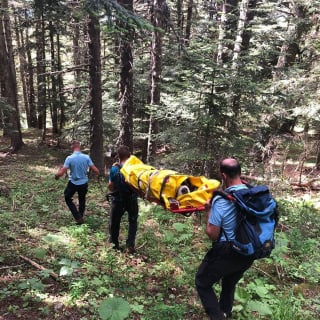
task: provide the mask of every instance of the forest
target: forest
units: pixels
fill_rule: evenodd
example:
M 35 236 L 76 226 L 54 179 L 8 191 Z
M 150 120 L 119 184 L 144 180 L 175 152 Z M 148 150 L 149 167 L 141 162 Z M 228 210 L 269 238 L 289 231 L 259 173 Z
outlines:
M 220 159 L 231 156 L 240 160 L 244 177 L 253 184 L 267 183 L 278 203 L 280 220 L 276 233 L 276 247 L 269 258 L 256 261 L 237 286 L 233 319 L 307 320 L 320 318 L 320 262 L 319 237 L 320 209 L 320 111 L 320 0 L 87 0 L 82 1 L 36 0 L 1 0 L 0 23 L 0 273 L 0 320 L 25 319 L 74 319 L 133 320 L 174 319 L 200 320 L 207 319 L 195 289 L 194 276 L 198 266 L 211 244 L 205 233 L 205 215 L 201 212 L 188 217 L 166 211 L 161 207 L 139 199 L 139 221 L 136 255 L 113 252 L 108 243 L 109 204 L 106 200 L 108 173 L 114 160 L 111 156 L 120 145 L 125 145 L 145 163 L 183 173 L 220 180 L 218 164 Z M 78 139 L 102 174 L 99 178 L 90 177 L 85 225 L 75 226 L 62 198 L 66 179 L 54 180 L 54 175 L 70 151 L 69 142 Z M 124 218 L 121 236 L 123 240 L 128 221 Z

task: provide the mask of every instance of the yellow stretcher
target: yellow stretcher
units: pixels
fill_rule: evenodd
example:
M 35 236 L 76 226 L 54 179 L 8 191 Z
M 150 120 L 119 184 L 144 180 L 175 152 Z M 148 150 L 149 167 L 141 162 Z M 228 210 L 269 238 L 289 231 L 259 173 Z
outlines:
M 209 179 L 203 176 L 192 176 L 184 174 L 180 174 L 173 170 L 157 169 L 149 165 L 144 164 L 141 160 L 134 156 L 130 156 L 121 169 L 121 172 L 125 178 L 126 183 L 141 197 L 151 202 L 156 202 L 172 212 L 186 214 L 204 210 L 204 204 L 212 198 L 212 194 L 220 185 L 219 180 Z

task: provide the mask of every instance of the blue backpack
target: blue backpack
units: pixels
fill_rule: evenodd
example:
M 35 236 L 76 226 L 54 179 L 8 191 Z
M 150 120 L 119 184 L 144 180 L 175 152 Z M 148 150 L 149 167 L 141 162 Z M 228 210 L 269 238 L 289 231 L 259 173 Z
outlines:
M 116 163 L 115 165 L 118 169 L 117 178 L 115 184 L 115 191 L 114 193 L 123 197 L 131 196 L 133 193 L 132 189 L 131 189 L 125 181 L 125 179 L 123 175 L 120 171 L 122 167 L 119 163 Z
M 270 193 L 269 188 L 263 185 L 253 186 L 247 185 L 248 189 L 243 189 L 232 191 L 228 193 L 223 191 L 216 191 L 213 196 L 219 195 L 228 200 L 232 201 L 235 205 L 237 209 L 237 225 L 235 231 L 235 240 L 230 241 L 233 249 L 240 254 L 258 259 L 270 256 L 271 252 L 275 246 L 274 234 L 278 219 L 277 203 Z M 228 239 L 224 231 L 222 231 L 228 240 Z

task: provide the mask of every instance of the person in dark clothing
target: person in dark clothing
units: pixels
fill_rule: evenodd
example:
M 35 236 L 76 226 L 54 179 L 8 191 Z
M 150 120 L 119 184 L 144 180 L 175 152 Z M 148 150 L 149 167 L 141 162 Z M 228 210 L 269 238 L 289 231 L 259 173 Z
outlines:
M 58 179 L 67 173 L 68 169 L 70 170 L 69 181 L 65 189 L 64 194 L 66 203 L 74 218 L 78 224 L 84 224 L 84 215 L 86 203 L 86 196 L 88 189 L 88 169 L 92 170 L 95 174 L 99 175 L 99 170 L 93 163 L 89 155 L 87 155 L 81 152 L 81 145 L 79 141 L 75 140 L 71 144 L 71 148 L 73 152 L 72 155 L 68 156 L 65 161 L 64 164 L 58 171 L 55 175 L 55 179 Z M 77 208 L 73 201 L 73 195 L 78 192 L 79 208 Z
M 196 289 L 206 312 L 211 320 L 218 320 L 230 318 L 232 315 L 232 310 L 236 285 L 242 277 L 244 273 L 253 263 L 253 258 L 241 255 L 232 249 L 227 239 L 231 240 L 235 240 L 236 216 L 236 207 L 232 202 L 220 196 L 216 196 L 213 200 L 211 205 L 207 202 L 206 209 L 208 217 L 206 229 L 206 233 L 213 242 L 212 248 L 208 251 L 198 269 L 195 279 Z M 220 171 L 222 179 L 226 187 L 226 192 L 239 189 L 247 188 L 240 178 L 241 174 L 241 168 L 239 163 L 236 159 L 230 158 L 220 161 Z M 219 301 L 212 287 L 216 283 L 221 280 L 222 287 Z
M 129 253 L 135 253 L 135 242 L 138 223 L 138 202 L 137 195 L 131 191 L 129 187 L 125 184 L 124 179 L 120 171 L 121 168 L 125 162 L 131 155 L 129 149 L 125 146 L 120 146 L 117 152 L 120 163 L 116 163 L 111 167 L 110 172 L 108 187 L 112 194 L 109 228 L 110 236 L 110 243 L 112 243 L 115 250 L 122 250 L 119 244 L 119 236 L 121 219 L 125 212 L 127 212 L 129 224 L 128 235 L 126 242 L 126 251 Z

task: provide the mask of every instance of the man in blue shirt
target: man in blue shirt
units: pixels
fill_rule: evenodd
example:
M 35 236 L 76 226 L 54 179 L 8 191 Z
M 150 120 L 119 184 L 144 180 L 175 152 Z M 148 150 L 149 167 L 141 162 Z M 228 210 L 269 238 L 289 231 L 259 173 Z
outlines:
M 115 250 L 122 250 L 119 244 L 119 239 L 120 225 L 123 214 L 126 212 L 128 213 L 128 220 L 129 224 L 128 235 L 126 242 L 126 251 L 129 253 L 135 253 L 135 241 L 138 222 L 138 204 L 137 195 L 131 191 L 129 187 L 125 183 L 124 178 L 120 171 L 121 168 L 125 162 L 130 156 L 130 150 L 125 146 L 120 146 L 117 152 L 120 163 L 116 163 L 111 167 L 110 172 L 108 188 L 112 192 L 112 196 L 109 227 L 110 237 L 110 243 L 112 243 Z
M 66 174 L 69 168 L 69 181 L 66 187 L 64 192 L 65 200 L 74 218 L 78 224 L 84 224 L 84 214 L 86 202 L 86 196 L 88 189 L 88 169 L 90 168 L 95 174 L 99 175 L 99 170 L 93 163 L 89 156 L 81 152 L 81 146 L 80 141 L 74 140 L 71 144 L 72 155 L 68 156 L 65 160 L 64 164 L 58 171 L 55 177 L 57 179 Z M 78 192 L 79 208 L 77 208 L 73 201 L 73 195 Z
M 199 268 L 195 279 L 196 287 L 200 298 L 206 312 L 211 320 L 221 320 L 231 317 L 235 290 L 236 285 L 242 277 L 244 273 L 253 263 L 253 259 L 242 255 L 234 251 L 227 240 L 231 241 L 235 239 L 236 217 L 236 207 L 232 202 L 220 196 L 216 196 L 213 200 L 212 204 L 207 203 L 206 206 L 208 217 L 206 229 L 206 233 L 211 240 L 214 241 L 212 248 L 208 251 Z M 220 171 L 222 179 L 226 187 L 226 192 L 239 189 L 246 188 L 246 185 L 242 183 L 241 177 L 241 168 L 239 163 L 236 159 L 230 158 L 220 161 Z M 222 279 L 221 286 L 222 286 L 219 301 L 212 287 L 216 283 Z

